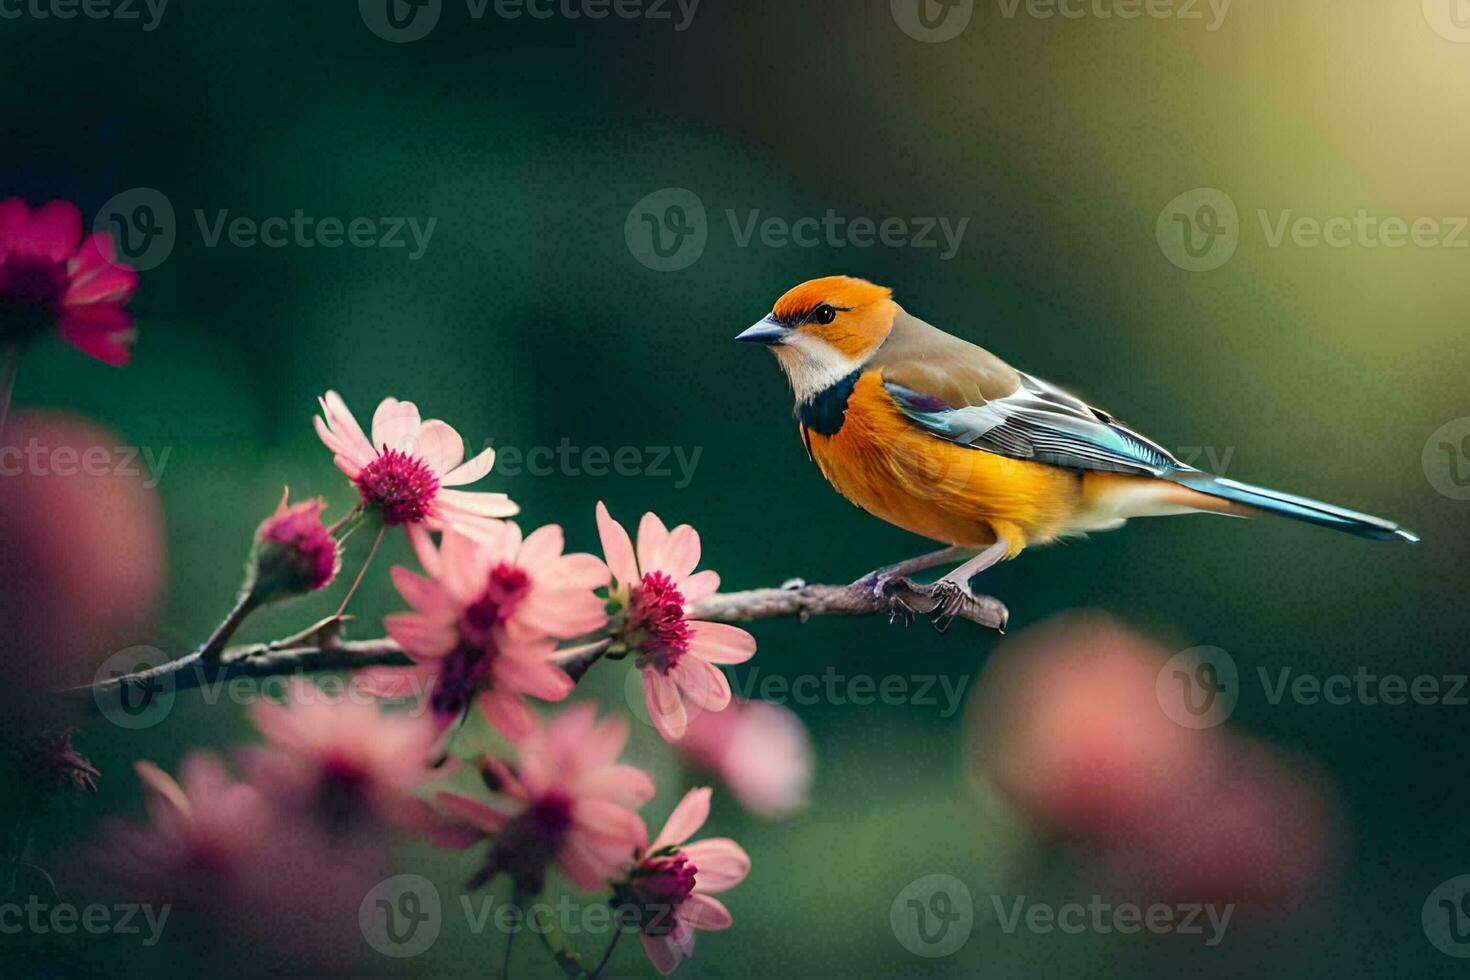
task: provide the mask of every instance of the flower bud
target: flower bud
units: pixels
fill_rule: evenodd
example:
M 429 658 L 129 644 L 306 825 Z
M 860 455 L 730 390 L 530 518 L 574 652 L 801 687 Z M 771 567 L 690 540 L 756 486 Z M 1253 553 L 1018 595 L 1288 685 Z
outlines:
M 334 579 L 340 566 L 339 546 L 322 522 L 321 515 L 327 505 L 322 499 L 315 499 L 288 506 L 288 492 L 283 496 L 276 512 L 259 526 L 252 555 L 248 591 L 255 605 L 301 595 L 322 589 Z
M 73 731 L 65 730 L 57 732 L 44 732 L 17 753 L 16 768 L 24 784 L 41 794 L 70 788 L 78 791 L 97 792 L 96 780 L 101 774 L 86 757 L 72 745 Z

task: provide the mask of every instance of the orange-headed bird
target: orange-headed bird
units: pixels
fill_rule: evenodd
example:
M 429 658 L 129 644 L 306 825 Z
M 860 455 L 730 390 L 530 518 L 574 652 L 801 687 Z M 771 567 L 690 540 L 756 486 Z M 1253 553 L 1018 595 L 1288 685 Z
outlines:
M 1394 523 L 1332 505 L 1217 477 L 1186 465 L 1162 447 L 1057 386 L 1019 371 L 992 353 L 911 316 L 893 300 L 891 290 L 857 278 L 838 276 L 811 280 L 785 293 L 767 316 L 736 339 L 770 346 L 795 391 L 796 420 L 809 456 L 839 492 L 872 515 L 950 547 L 876 571 L 868 579 L 880 593 L 894 578 L 941 565 L 964 562 L 940 581 L 954 598 L 978 572 L 1035 544 L 1120 527 L 1130 518 L 1200 512 L 1245 517 L 1276 514 L 1373 539 L 1418 541 L 1417 537 Z

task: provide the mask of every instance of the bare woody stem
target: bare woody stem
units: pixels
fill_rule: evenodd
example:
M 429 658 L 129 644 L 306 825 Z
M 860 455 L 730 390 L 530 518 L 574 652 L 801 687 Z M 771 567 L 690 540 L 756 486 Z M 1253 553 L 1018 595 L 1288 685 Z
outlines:
M 215 658 L 208 656 L 212 644 L 174 661 L 65 692 L 82 696 L 110 695 L 128 687 L 149 690 L 165 684 L 178 691 L 245 677 L 257 678 L 316 672 L 353 671 L 370 667 L 407 667 L 413 663 L 395 642 L 388 638 L 354 641 L 338 639 L 335 619 L 286 640 L 224 647 Z M 947 619 L 965 619 L 980 626 L 1003 631 L 1008 620 L 1008 609 L 995 598 L 944 594 L 940 587 L 896 578 L 879 595 L 868 584 L 838 585 L 808 585 L 795 580 L 786 586 L 712 595 L 696 605 L 693 618 L 728 623 L 739 623 L 793 616 L 804 622 L 811 617 L 887 615 L 890 620 L 935 614 Z M 561 665 L 577 681 L 603 654 L 602 646 L 593 646 Z

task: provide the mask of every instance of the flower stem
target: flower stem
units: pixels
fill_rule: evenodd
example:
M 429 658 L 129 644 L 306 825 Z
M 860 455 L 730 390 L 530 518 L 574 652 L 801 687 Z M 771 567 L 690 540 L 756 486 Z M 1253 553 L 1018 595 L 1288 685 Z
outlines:
M 199 649 L 198 654 L 200 659 L 207 662 L 218 662 L 229 640 L 239 628 L 245 619 L 257 606 L 255 598 L 251 591 L 247 590 L 240 594 L 233 609 L 217 627 L 206 642 Z
M 0 350 L 0 431 L 3 431 L 9 410 L 20 359 L 20 345 L 11 343 Z
M 344 598 L 336 615 L 340 617 L 344 614 L 353 596 L 363 580 L 366 573 L 374 559 L 387 529 L 386 525 L 379 529 L 368 555 L 353 584 Z
M 589 980 L 595 980 L 601 973 L 603 969 L 607 966 L 618 943 L 624 930 L 615 926 L 613 937 L 595 968 L 591 972 L 589 976 Z

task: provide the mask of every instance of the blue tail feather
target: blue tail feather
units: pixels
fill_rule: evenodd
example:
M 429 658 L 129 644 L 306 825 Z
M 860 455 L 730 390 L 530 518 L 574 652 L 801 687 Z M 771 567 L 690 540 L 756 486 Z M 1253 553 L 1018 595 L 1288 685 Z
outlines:
M 1418 536 L 1390 521 L 1307 498 L 1246 484 L 1196 471 L 1187 471 L 1167 475 L 1168 479 L 1202 493 L 1267 512 L 1375 540 L 1401 540 L 1419 542 Z

